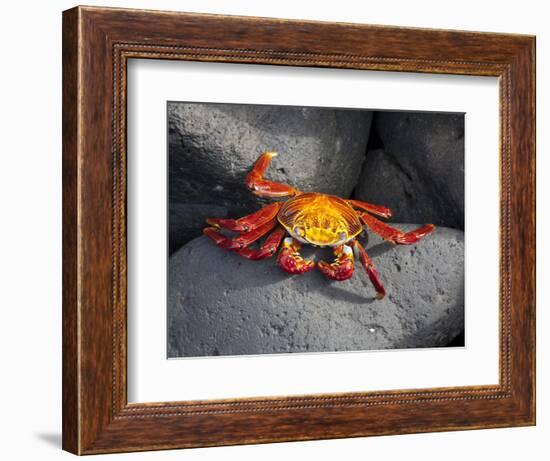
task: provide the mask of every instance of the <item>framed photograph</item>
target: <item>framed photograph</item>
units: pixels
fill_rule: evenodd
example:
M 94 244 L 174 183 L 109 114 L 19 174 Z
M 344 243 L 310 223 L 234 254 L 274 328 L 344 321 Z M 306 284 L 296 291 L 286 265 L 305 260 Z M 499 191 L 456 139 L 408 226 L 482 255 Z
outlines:
M 535 421 L 535 41 L 532 36 L 88 7 L 76 7 L 63 13 L 63 449 L 78 454 L 86 454 L 533 425 Z

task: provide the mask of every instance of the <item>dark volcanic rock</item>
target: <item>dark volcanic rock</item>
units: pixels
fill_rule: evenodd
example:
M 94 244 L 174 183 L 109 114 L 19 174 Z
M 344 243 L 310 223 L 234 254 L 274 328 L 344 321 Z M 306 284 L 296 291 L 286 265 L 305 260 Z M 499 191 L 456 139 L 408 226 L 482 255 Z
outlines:
M 414 246 L 393 246 L 370 233 L 367 247 L 388 293 L 384 300 L 374 299 L 375 292 L 358 262 L 353 278 L 344 282 L 329 282 L 317 269 L 301 276 L 289 276 L 276 266 L 275 259 L 252 262 L 217 247 L 205 237 L 194 239 L 170 257 L 168 306 L 169 357 L 328 351 L 338 351 L 445 346 L 464 329 L 464 254 L 463 231 L 437 227 L 435 232 Z M 318 259 L 328 259 L 327 249 L 304 248 L 304 253 L 310 252 Z M 397 227 L 408 230 L 417 226 L 404 224 Z
M 364 157 L 369 134 L 372 113 L 365 111 L 274 106 L 170 103 L 168 107 L 169 132 L 170 188 L 170 198 L 176 202 L 185 203 L 216 203 L 230 207 L 236 204 L 257 203 L 258 199 L 247 190 L 244 184 L 245 177 L 260 154 L 265 151 L 277 151 L 280 155 L 274 158 L 268 174 L 270 179 L 287 183 L 302 190 L 328 193 L 349 197 L 357 180 Z
M 243 210 L 242 214 L 254 212 L 265 201 L 251 194 L 245 185 L 245 177 L 263 151 L 277 151 L 280 155 L 274 158 L 266 177 L 273 180 L 287 183 L 302 190 L 322 192 L 349 197 L 358 179 L 365 156 L 372 116 L 368 111 L 271 106 L 217 104 L 168 103 L 169 140 L 169 196 L 170 218 L 170 246 L 173 251 L 190 236 L 199 235 L 201 226 L 196 227 L 191 223 L 201 221 L 207 207 L 216 207 L 232 216 L 234 211 Z
M 428 223 L 460 229 L 464 229 L 464 116 L 459 114 L 387 112 L 376 113 L 373 129 L 381 139 L 382 148 L 369 151 L 354 196 L 358 199 L 387 206 L 393 211 L 393 219 L 397 221 Z

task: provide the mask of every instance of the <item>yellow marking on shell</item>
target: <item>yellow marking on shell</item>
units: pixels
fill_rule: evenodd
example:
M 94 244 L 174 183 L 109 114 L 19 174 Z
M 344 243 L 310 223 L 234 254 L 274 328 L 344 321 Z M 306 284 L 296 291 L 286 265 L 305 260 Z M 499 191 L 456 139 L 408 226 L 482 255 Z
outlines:
M 346 242 L 360 233 L 362 229 L 362 224 L 355 210 L 342 199 L 334 196 L 316 193 L 305 193 L 289 200 L 283 205 L 278 215 L 279 222 L 286 228 L 289 233 L 302 242 L 320 246 L 333 246 Z
M 304 228 L 299 226 L 297 226 L 293 228 L 293 232 L 292 233 L 297 236 L 300 237 L 304 238 L 306 233 Z

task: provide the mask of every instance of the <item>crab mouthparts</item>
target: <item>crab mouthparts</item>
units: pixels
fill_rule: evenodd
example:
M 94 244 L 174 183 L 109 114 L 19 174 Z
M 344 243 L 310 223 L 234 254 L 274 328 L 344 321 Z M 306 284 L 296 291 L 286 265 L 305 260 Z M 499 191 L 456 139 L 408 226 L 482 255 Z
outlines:
M 310 229 L 305 232 L 294 232 L 293 235 L 296 239 L 303 243 L 321 247 L 326 246 L 335 247 L 344 243 L 349 240 L 346 232 L 336 233 L 332 231 L 324 229 Z

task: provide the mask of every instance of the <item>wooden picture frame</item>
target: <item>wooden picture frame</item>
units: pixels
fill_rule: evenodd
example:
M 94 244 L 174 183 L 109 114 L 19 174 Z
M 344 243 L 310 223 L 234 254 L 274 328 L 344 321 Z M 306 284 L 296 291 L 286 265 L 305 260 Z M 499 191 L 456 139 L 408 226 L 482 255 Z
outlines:
M 78 454 L 85 454 L 301 440 L 531 425 L 535 424 L 535 38 L 531 36 L 347 24 L 87 7 L 79 7 L 63 12 L 63 449 Z M 126 155 L 126 62 L 132 58 L 207 61 L 451 74 L 497 76 L 500 83 L 500 314 L 499 385 L 477 386 L 269 398 L 129 404 L 126 397 Z

